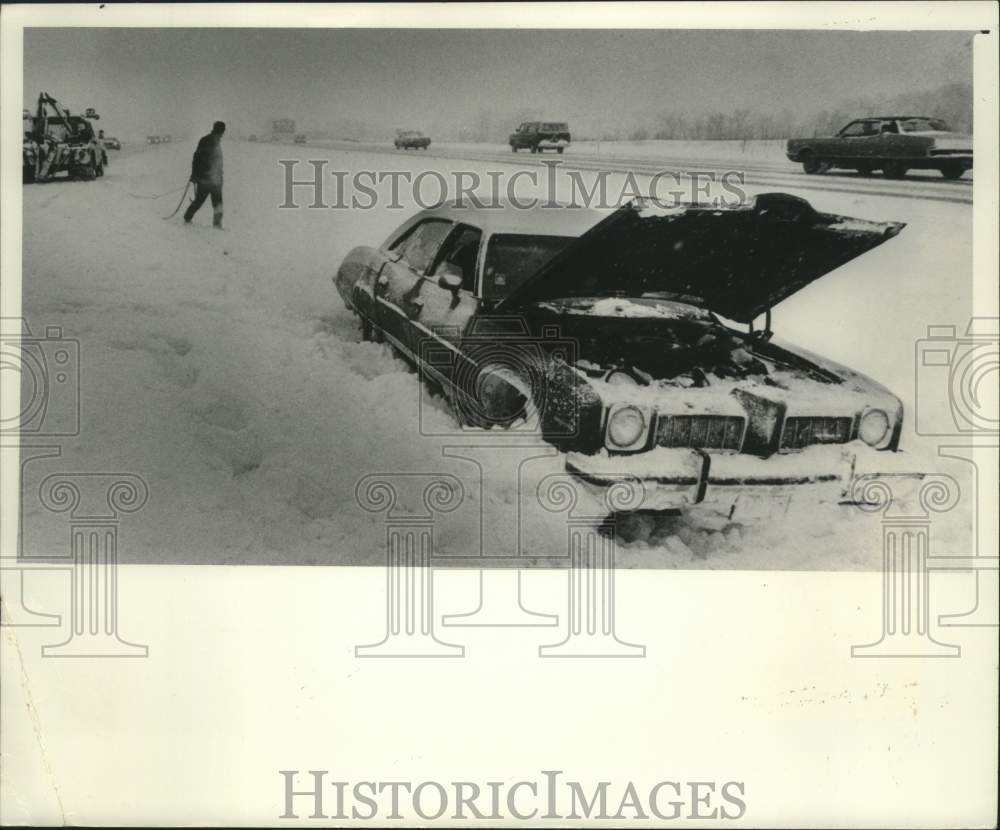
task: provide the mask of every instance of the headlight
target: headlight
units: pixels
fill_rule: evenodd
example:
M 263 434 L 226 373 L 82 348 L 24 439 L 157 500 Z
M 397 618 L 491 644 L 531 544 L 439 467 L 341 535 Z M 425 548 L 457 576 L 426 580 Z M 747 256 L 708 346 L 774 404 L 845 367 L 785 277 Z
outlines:
M 611 413 L 608 423 L 607 433 L 610 443 L 619 448 L 629 448 L 636 444 L 644 435 L 646 428 L 646 418 L 640 410 L 633 406 L 624 406 Z
M 859 438 L 870 446 L 876 447 L 883 443 L 887 436 L 890 428 L 889 416 L 883 411 L 878 409 L 873 409 L 864 414 L 859 425 Z
M 617 370 L 614 370 L 606 376 L 605 381 L 610 385 L 623 386 L 627 385 L 632 386 L 637 386 L 638 382 L 633 376 L 626 372 Z

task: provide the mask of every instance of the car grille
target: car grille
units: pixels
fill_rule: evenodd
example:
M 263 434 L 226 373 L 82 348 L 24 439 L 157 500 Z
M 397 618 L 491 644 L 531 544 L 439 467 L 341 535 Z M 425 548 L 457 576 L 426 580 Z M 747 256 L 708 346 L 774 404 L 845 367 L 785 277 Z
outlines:
M 793 450 L 816 444 L 831 444 L 848 443 L 853 419 L 844 417 L 789 417 L 785 419 L 780 442 L 780 450 Z
M 656 442 L 659 446 L 679 448 L 728 450 L 739 451 L 742 445 L 745 423 L 745 418 L 737 416 L 700 415 L 660 415 L 657 421 Z

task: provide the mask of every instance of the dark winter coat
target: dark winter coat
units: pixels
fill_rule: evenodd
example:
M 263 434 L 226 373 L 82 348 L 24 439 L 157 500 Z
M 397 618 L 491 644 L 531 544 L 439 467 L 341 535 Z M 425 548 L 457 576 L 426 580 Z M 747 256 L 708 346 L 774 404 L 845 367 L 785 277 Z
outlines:
M 223 181 L 223 159 L 220 135 L 210 133 L 200 139 L 193 157 L 192 164 L 191 180 L 200 184 L 222 187 Z

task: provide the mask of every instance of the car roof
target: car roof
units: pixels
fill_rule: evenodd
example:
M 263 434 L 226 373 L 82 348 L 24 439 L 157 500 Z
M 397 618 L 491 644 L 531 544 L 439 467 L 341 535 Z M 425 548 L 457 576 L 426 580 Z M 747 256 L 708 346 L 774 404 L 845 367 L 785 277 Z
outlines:
M 609 215 L 610 211 L 604 211 L 583 207 L 570 207 L 564 204 L 550 208 L 542 207 L 548 204 L 556 205 L 540 199 L 537 205 L 531 208 L 518 207 L 507 200 L 491 200 L 485 197 L 480 200 L 489 207 L 480 207 L 466 199 L 457 205 L 454 199 L 423 211 L 413 218 L 414 223 L 418 220 L 433 218 L 476 225 L 489 235 L 498 233 L 549 236 L 579 236 Z M 526 198 L 522 203 L 531 201 Z

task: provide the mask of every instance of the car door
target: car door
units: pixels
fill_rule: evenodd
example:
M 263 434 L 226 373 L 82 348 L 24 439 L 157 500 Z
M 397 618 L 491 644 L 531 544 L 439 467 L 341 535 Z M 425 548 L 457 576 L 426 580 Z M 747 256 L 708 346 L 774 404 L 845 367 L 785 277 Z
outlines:
M 863 121 L 863 137 L 857 144 L 857 157 L 863 161 L 870 161 L 884 155 L 883 151 L 886 145 L 886 137 L 883 133 L 883 126 L 886 122 L 876 119 Z
M 416 225 L 391 244 L 375 281 L 376 312 L 378 325 L 396 347 L 412 355 L 409 332 L 411 315 L 424 302 L 419 297 L 422 278 L 435 261 L 440 248 L 453 226 L 452 221 L 436 218 L 428 218 Z
M 456 224 L 442 246 L 434 262 L 422 280 L 410 305 L 410 348 L 426 366 L 449 377 L 462 361 L 461 340 L 479 307 L 479 301 L 475 293 L 483 236 L 482 229 L 466 224 Z
M 909 156 L 907 136 L 902 132 L 900 122 L 894 119 L 883 121 L 880 130 L 880 136 L 876 156 L 883 159 L 891 159 Z
M 842 159 L 855 159 L 870 154 L 865 145 L 869 134 L 865 121 L 855 121 L 844 127 L 838 135 L 838 139 L 833 156 Z

